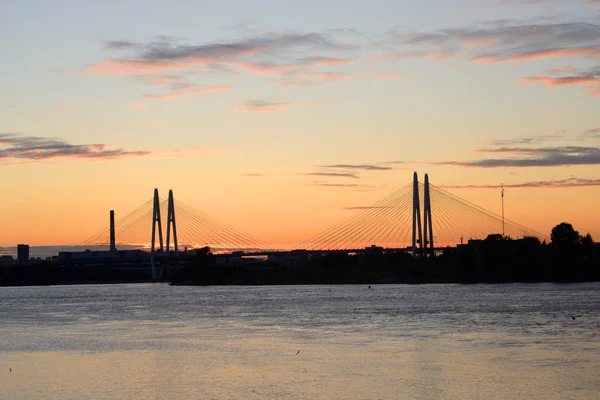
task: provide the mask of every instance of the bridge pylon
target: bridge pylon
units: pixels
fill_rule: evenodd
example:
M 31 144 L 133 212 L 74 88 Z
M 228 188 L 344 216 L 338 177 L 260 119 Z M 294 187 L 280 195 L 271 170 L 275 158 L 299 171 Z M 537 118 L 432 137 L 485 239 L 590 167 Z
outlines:
M 152 276 L 153 280 L 160 279 L 162 274 L 162 268 L 158 271 L 155 264 L 156 242 L 156 232 L 158 227 L 159 247 L 160 252 L 164 251 L 163 245 L 162 226 L 160 210 L 160 201 L 159 196 L 158 189 L 154 189 L 154 197 L 152 217 L 152 227 L 151 250 L 151 260 Z
M 412 254 L 413 258 L 417 258 L 418 255 L 421 255 L 423 248 L 421 217 L 420 209 L 419 190 L 419 184 L 418 179 L 417 172 L 414 172 L 413 179 L 413 205 L 412 242 Z M 418 249 L 416 248 L 418 243 Z
M 176 223 L 174 202 L 173 191 L 169 189 L 168 206 L 167 224 L 166 243 L 166 251 L 168 254 L 170 250 L 170 246 L 171 226 L 172 226 L 173 245 L 173 249 L 177 257 L 178 253 L 178 247 L 177 236 Z
M 425 174 L 424 195 L 424 208 L 423 217 L 424 221 L 423 228 L 423 241 L 424 243 L 423 256 L 427 257 L 429 252 L 430 256 L 434 256 L 434 243 L 432 223 L 431 203 L 429 181 L 428 174 Z

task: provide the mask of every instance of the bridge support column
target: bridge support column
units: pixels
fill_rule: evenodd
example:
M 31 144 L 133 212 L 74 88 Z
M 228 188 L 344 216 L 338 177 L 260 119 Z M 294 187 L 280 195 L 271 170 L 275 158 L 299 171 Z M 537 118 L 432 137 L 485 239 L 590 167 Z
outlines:
M 174 202 L 173 191 L 169 189 L 168 208 L 167 224 L 166 245 L 166 249 L 167 255 L 170 250 L 170 246 L 171 226 L 172 224 L 173 240 L 173 245 L 175 256 L 178 256 L 178 247 L 176 225 L 175 213 Z
M 422 234 L 421 218 L 420 211 L 419 188 L 419 184 L 418 179 L 417 172 L 414 172 L 413 183 L 413 214 L 412 237 L 412 256 L 416 258 L 421 255 L 423 247 Z M 417 243 L 419 245 L 419 249 L 417 252 Z
M 428 174 L 425 174 L 424 199 L 424 217 L 423 231 L 424 251 L 423 255 L 427 258 L 428 253 L 432 256 L 434 256 L 434 244 L 432 224 L 430 192 Z
M 151 253 L 151 264 L 153 281 L 154 280 L 158 279 L 158 272 L 156 268 L 155 262 L 156 242 L 156 229 L 158 226 L 159 246 L 160 244 L 159 251 L 162 253 L 164 249 L 163 247 L 162 226 L 160 210 L 160 201 L 159 196 L 158 189 L 155 189 L 154 194 L 153 216 L 152 219 L 152 230 Z

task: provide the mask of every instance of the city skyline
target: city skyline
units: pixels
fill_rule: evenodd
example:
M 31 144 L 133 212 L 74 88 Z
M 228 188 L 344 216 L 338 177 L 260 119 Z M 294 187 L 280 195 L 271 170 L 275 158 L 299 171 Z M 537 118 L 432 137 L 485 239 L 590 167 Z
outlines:
M 3 176 L 2 217 L 5 227 L 0 233 L 0 246 L 77 244 L 106 227 L 109 208 L 122 216 L 150 198 L 152 189 L 173 189 L 178 199 L 269 243 L 299 243 L 351 215 L 353 207 L 367 206 L 410 182 L 414 171 L 429 173 L 431 182 L 499 215 L 501 186 L 505 186 L 505 217 L 545 234 L 562 221 L 571 223 L 580 233 L 600 237 L 600 175 L 600 117 L 600 4 L 596 1 L 530 1 L 484 0 L 401 2 L 345 2 L 343 8 L 332 1 L 294 3 L 225 1 L 205 7 L 196 2 L 61 0 L 12 2 L 0 18 L 7 62 L 0 66 L 0 172 Z

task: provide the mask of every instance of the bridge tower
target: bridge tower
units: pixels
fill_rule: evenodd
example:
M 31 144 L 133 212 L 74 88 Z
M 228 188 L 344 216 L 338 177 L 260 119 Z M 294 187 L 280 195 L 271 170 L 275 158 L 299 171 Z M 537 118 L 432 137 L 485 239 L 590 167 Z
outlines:
M 424 221 L 423 228 L 423 235 L 424 249 L 423 256 L 427 257 L 429 252 L 430 256 L 434 256 L 434 244 L 432 224 L 431 204 L 430 195 L 429 181 L 428 174 L 425 174 L 424 195 L 424 213 L 423 217 Z
M 417 256 L 422 254 L 423 247 L 421 217 L 420 211 L 419 188 L 419 184 L 418 179 L 417 172 L 414 172 L 413 181 L 413 213 L 412 236 L 412 255 L 415 259 Z M 417 252 L 417 243 L 419 245 L 419 249 Z
M 167 255 L 170 250 L 170 246 L 171 226 L 172 224 L 173 242 L 173 248 L 176 257 L 178 254 L 178 247 L 176 225 L 175 212 L 173 192 L 172 190 L 169 190 L 168 205 L 167 225 L 166 242 L 166 249 Z
M 155 264 L 156 240 L 156 229 L 158 224 L 159 247 L 159 251 L 162 253 L 164 249 L 163 246 L 162 225 L 160 211 L 160 201 L 159 196 L 158 189 L 154 189 L 154 197 L 152 223 L 151 257 L 151 264 L 153 279 L 155 280 L 159 278 L 159 271 L 157 271 Z

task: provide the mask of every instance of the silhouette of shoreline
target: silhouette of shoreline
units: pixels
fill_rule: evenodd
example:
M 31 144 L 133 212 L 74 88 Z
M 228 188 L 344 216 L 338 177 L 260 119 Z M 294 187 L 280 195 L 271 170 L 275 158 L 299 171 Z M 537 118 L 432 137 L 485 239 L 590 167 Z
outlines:
M 445 249 L 440 255 L 422 255 L 415 259 L 405 250 L 393 250 L 372 246 L 359 251 L 316 251 L 298 250 L 274 253 L 262 258 L 240 252 L 224 255 L 213 255 L 208 247 L 178 254 L 157 253 L 153 255 L 140 251 L 68 253 L 49 261 L 0 264 L 0 286 L 13 286 L 150 282 L 168 282 L 173 285 L 290 285 L 313 284 L 371 284 L 394 283 L 422 284 L 431 283 L 482 283 L 587 282 L 600 281 L 600 248 L 593 241 L 590 235 L 581 236 L 569 224 L 561 223 L 552 230 L 552 243 L 546 245 L 533 236 L 514 240 L 498 234 L 490 235 L 485 240 L 470 240 L 467 244 Z

